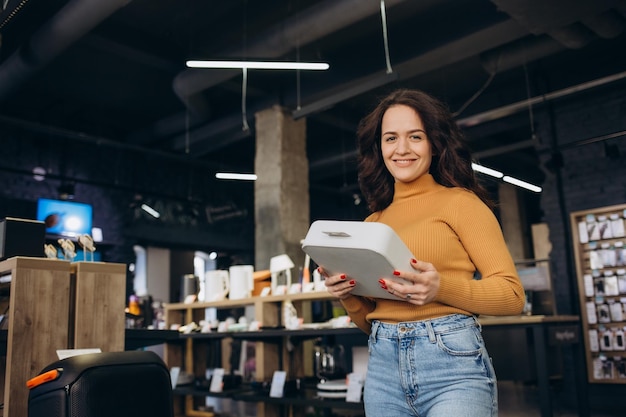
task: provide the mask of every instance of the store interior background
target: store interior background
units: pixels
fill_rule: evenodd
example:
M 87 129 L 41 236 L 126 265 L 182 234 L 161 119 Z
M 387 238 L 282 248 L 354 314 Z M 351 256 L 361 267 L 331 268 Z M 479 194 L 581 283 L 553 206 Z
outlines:
M 531 225 L 544 222 L 550 231 L 550 267 L 558 314 L 578 314 L 577 284 L 573 262 L 569 212 L 626 203 L 626 1 L 614 0 L 491 0 L 385 1 L 388 68 L 379 0 L 288 0 L 215 2 L 202 0 L 110 0 L 32 0 L 16 10 L 18 2 L 9 0 L 0 14 L 0 182 L 0 216 L 34 218 L 38 198 L 68 198 L 94 206 L 94 226 L 102 228 L 104 241 L 96 245 L 105 262 L 135 263 L 135 245 L 150 249 L 165 267 L 161 272 L 174 302 L 180 276 L 189 273 L 194 251 L 218 252 L 217 267 L 238 263 L 259 263 L 254 258 L 255 228 L 254 183 L 215 180 L 216 171 L 255 173 L 255 113 L 278 105 L 298 119 L 306 118 L 308 172 L 310 219 L 361 219 L 368 213 L 360 196 L 356 178 L 354 132 L 361 117 L 386 93 L 397 87 L 420 88 L 446 101 L 464 128 L 477 162 L 542 187 L 540 194 L 514 188 L 526 244 L 525 258 L 532 258 Z M 249 71 L 243 99 L 242 71 L 185 69 L 186 59 L 216 59 L 328 61 L 331 70 L 320 72 Z M 591 386 L 592 402 L 625 394 L 623 385 Z M 564 356 L 564 393 L 573 393 L 572 357 Z M 146 202 L 163 213 L 157 220 L 139 207 Z M 502 183 L 483 177 L 497 199 Z M 35 167 L 44 168 L 43 180 L 32 174 Z M 243 106 L 249 130 L 243 129 Z

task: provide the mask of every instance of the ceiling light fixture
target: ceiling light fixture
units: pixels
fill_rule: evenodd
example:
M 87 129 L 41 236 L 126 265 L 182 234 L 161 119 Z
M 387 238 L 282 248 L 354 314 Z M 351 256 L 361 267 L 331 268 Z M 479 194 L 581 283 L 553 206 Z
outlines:
M 156 210 L 145 203 L 141 205 L 141 208 L 146 212 L 156 218 L 158 218 L 160 217 L 160 213 Z
M 255 69 L 278 70 L 329 70 L 329 63 L 287 62 L 273 61 L 216 61 L 190 60 L 185 63 L 189 68 L 221 69 Z
M 303 117 L 326 110 L 337 104 L 354 97 L 398 80 L 398 73 L 393 73 L 377 74 L 374 76 L 367 76 L 348 83 L 343 86 L 337 87 L 326 91 L 322 94 L 323 98 L 315 102 L 306 105 L 292 112 L 292 116 L 297 119 Z
M 511 184 L 537 193 L 542 192 L 542 188 L 538 186 L 534 185 L 522 180 L 506 175 L 499 171 L 474 163 L 472 163 L 472 169 L 477 172 L 478 172 L 497 178 L 502 179 L 503 181 Z
M 506 182 L 517 186 L 537 193 L 542 191 L 542 188 L 538 186 L 529 183 L 510 176 L 505 176 L 501 179 Z
M 474 163 L 472 163 L 472 169 L 475 171 L 498 178 L 502 178 L 504 175 L 503 173 L 493 169 Z
M 329 69 L 329 63 L 292 62 L 270 61 L 229 61 L 197 60 L 190 60 L 185 63 L 189 68 L 212 69 L 242 69 L 242 131 L 249 131 L 249 127 L 247 122 L 246 101 L 247 79 L 247 72 L 249 69 L 272 70 L 325 70 Z
M 45 180 L 46 172 L 46 171 L 43 167 L 37 166 L 35 167 L 34 167 L 32 171 L 34 179 L 39 182 Z
M 216 178 L 221 179 L 242 180 L 254 181 L 258 179 L 256 174 L 252 174 L 230 173 L 216 173 Z

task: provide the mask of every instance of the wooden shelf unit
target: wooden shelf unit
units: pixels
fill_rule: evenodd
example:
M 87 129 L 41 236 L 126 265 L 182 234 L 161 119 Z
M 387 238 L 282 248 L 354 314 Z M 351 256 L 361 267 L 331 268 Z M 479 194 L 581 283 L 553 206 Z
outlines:
M 623 232 L 626 225 L 626 204 L 573 212 L 570 215 L 578 285 L 587 370 L 587 378 L 590 383 L 626 384 L 626 237 Z
M 9 292 L 7 326 L 7 350 L 3 381 L 4 387 L 4 405 L 1 416 L 8 417 L 22 417 L 27 415 L 28 393 L 26 382 L 44 367 L 57 359 L 56 350 L 68 347 L 69 340 L 70 282 L 71 267 L 69 262 L 39 258 L 16 257 L 0 262 L 0 274 L 6 281 L 10 281 Z
M 180 366 L 182 371 L 193 374 L 197 378 L 203 378 L 206 372 L 207 365 L 206 361 L 208 344 L 221 342 L 222 363 L 226 373 L 231 372 L 228 368 L 229 346 L 233 339 L 256 341 L 255 348 L 256 369 L 255 376 L 257 382 L 270 381 L 275 370 L 286 370 L 291 378 L 301 378 L 305 376 L 306 370 L 304 356 L 308 350 L 299 343 L 298 348 L 288 353 L 286 339 L 292 337 L 298 342 L 303 339 L 310 339 L 323 334 L 324 330 L 298 330 L 272 329 L 281 325 L 282 306 L 285 301 L 290 301 L 298 312 L 298 316 L 304 318 L 306 323 L 311 311 L 311 302 L 316 301 L 332 300 L 331 296 L 326 291 L 259 297 L 237 300 L 227 300 L 215 302 L 198 302 L 190 304 L 178 303 L 165 305 L 167 327 L 176 324 L 198 323 L 205 318 L 205 309 L 210 308 L 225 310 L 244 308 L 252 308 L 254 312 L 254 319 L 269 330 L 217 333 L 194 333 L 180 336 L 184 342 L 166 343 L 165 360 L 169 367 Z M 261 401 L 258 396 L 230 395 L 233 399 L 245 401 L 257 401 L 257 416 L 266 417 L 280 415 L 281 407 L 288 405 L 288 399 L 280 399 L 276 401 Z M 199 399 L 204 398 L 193 391 L 184 394 L 184 399 L 175 398 L 175 410 L 185 416 L 214 416 L 212 412 L 198 411 Z M 338 334 L 348 332 L 365 335 L 356 328 L 326 330 Z M 205 396 L 213 395 L 207 391 Z M 289 364 L 297 364 L 295 368 Z

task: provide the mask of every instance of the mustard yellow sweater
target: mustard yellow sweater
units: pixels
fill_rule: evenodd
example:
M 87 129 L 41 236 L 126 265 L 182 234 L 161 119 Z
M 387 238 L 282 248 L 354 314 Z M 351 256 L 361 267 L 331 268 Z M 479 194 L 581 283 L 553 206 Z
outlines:
M 457 313 L 469 315 L 512 315 L 521 313 L 526 297 L 510 254 L 506 246 L 499 223 L 490 209 L 473 193 L 460 188 L 448 188 L 436 183 L 433 177 L 427 174 L 410 183 L 396 183 L 392 204 L 382 211 L 374 213 L 365 220 L 387 224 L 397 233 L 418 260 L 432 263 L 440 274 L 440 288 L 434 301 L 424 306 L 415 306 L 404 301 L 350 296 L 341 301 L 353 322 L 368 334 L 374 319 L 390 323 L 421 320 Z M 476 280 L 475 271 L 479 271 L 480 278 Z

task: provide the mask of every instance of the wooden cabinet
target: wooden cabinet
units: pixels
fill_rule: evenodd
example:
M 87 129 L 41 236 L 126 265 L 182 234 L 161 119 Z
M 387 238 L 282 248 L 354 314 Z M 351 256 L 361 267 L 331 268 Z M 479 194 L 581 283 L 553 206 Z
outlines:
M 204 380 L 207 369 L 215 365 L 207 363 L 207 357 L 211 356 L 211 350 L 221 352 L 221 364 L 226 374 L 230 373 L 229 360 L 231 343 L 241 341 L 254 342 L 256 367 L 253 381 L 244 384 L 237 389 L 219 394 L 210 393 L 208 387 L 183 386 L 175 390 L 175 408 L 177 415 L 194 416 L 213 416 L 211 412 L 201 411 L 205 396 L 228 396 L 234 400 L 257 403 L 256 416 L 273 416 L 284 415 L 285 409 L 290 409 L 288 415 L 304 415 L 305 407 L 332 408 L 363 410 L 363 403 L 350 403 L 335 400 L 330 401 L 317 398 L 315 389 L 300 389 L 296 395 L 287 395 L 283 398 L 271 398 L 261 388 L 263 382 L 268 383 L 276 370 L 285 370 L 289 379 L 304 379 L 312 376 L 313 340 L 319 337 L 348 337 L 366 345 L 367 337 L 361 330 L 354 327 L 344 328 L 312 328 L 306 325 L 304 329 L 286 330 L 282 328 L 281 314 L 284 301 L 291 302 L 305 322 L 309 322 L 312 302 L 331 300 L 327 292 L 247 298 L 242 300 L 229 300 L 188 304 L 169 304 L 165 305 L 167 325 L 197 323 L 204 320 L 207 308 L 226 312 L 238 309 L 248 309 L 262 328 L 258 331 L 194 332 L 187 334 L 182 333 L 180 341 L 166 343 L 165 360 L 169 367 L 177 366 L 198 380 Z
M 625 231 L 626 204 L 570 213 L 582 322 L 583 334 L 587 364 L 588 381 L 594 383 L 605 383 L 622 384 L 626 383 L 626 241 Z
M 57 350 L 82 347 L 99 348 L 104 351 L 124 351 L 124 314 L 125 291 L 119 291 L 119 282 L 125 279 L 125 266 L 121 264 L 89 263 L 83 262 L 73 264 L 64 260 L 24 257 L 15 257 L 0 262 L 0 290 L 3 294 L 2 303 L 5 314 L 3 325 L 6 330 L 6 360 L 4 364 L 3 393 L 4 406 L 1 415 L 5 417 L 22 417 L 27 415 L 28 393 L 26 382 L 47 365 L 57 360 Z
M 99 348 L 104 352 L 124 351 L 125 345 L 125 331 L 126 265 L 117 263 L 85 262 L 71 263 L 72 273 L 72 300 L 70 316 L 71 316 L 72 334 L 71 346 L 76 349 L 83 348 Z
M 6 417 L 22 417 L 27 415 L 28 390 L 25 382 L 47 365 L 57 359 L 56 350 L 68 347 L 70 325 L 69 321 L 70 301 L 70 262 L 51 260 L 40 258 L 16 257 L 0 262 L 0 273 L 5 291 L 9 294 L 3 311 L 7 311 L 7 349 L 4 373 L 4 406 L 1 414 Z

